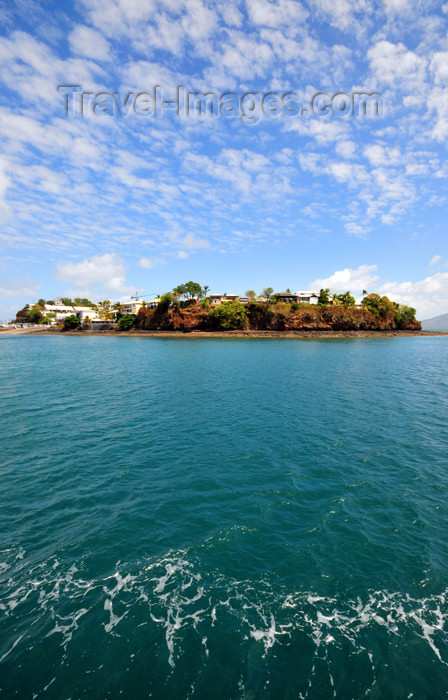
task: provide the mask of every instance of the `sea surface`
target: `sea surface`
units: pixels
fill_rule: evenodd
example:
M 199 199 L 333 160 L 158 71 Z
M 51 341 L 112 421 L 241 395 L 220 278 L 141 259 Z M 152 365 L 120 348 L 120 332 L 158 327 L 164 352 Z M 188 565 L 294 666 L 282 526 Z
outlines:
M 0 336 L 0 698 L 132 698 L 271 699 L 288 698 L 448 698 L 448 337 L 317 339 L 229 339 Z

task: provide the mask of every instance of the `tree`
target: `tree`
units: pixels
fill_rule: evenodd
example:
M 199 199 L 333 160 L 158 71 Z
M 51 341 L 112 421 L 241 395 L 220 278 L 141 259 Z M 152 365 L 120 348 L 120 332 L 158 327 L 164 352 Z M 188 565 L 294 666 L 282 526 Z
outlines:
M 270 298 L 274 291 L 272 287 L 267 287 L 263 289 L 263 297 L 267 300 L 265 301 L 269 301 Z
M 354 306 L 356 302 L 355 298 L 351 295 L 350 291 L 347 291 L 347 292 L 339 294 L 338 299 L 341 304 L 345 306 Z
M 170 307 L 173 301 L 173 296 L 169 293 L 165 293 L 160 299 L 156 308 L 156 313 L 161 314 L 166 313 Z
M 404 305 L 397 304 L 395 312 L 395 321 L 397 328 L 406 328 L 415 324 L 416 319 L 415 318 L 416 311 L 415 308 Z
M 173 289 L 173 294 L 179 297 L 184 297 L 188 300 L 195 298 L 200 298 L 203 294 L 203 290 L 200 284 L 196 282 L 190 281 L 186 283 L 179 285 Z
M 390 301 L 388 297 L 379 295 L 374 293 L 372 293 L 363 298 L 361 305 L 375 315 L 384 318 L 389 315 L 394 314 L 396 309 L 394 303 Z
M 109 309 L 111 305 L 111 301 L 108 299 L 107 299 L 102 302 L 101 301 L 101 306 L 105 309 Z
M 38 307 L 43 308 L 44 308 L 46 304 L 46 300 L 42 298 L 38 300 L 37 305 Z
M 118 326 L 119 330 L 126 331 L 130 329 L 133 325 L 136 317 L 132 314 L 124 314 L 120 319 L 118 323 Z
M 61 301 L 63 305 L 68 306 L 73 306 L 74 304 L 71 298 L 63 297 L 61 297 Z
M 246 328 L 248 321 L 246 308 L 238 301 L 232 301 L 226 304 L 220 304 L 211 310 L 208 315 L 212 325 L 217 330 L 232 330 Z
M 202 295 L 203 297 L 207 297 L 210 289 L 211 288 L 207 285 L 205 285 L 202 290 Z
M 40 308 L 38 306 L 34 306 L 27 310 L 25 317 L 25 323 L 40 324 L 44 318 Z
M 327 288 L 325 289 L 321 289 L 319 295 L 318 300 L 318 304 L 321 305 L 329 305 L 330 303 L 330 290 L 331 289 Z
M 65 330 L 69 330 L 78 328 L 79 327 L 81 322 L 77 316 L 73 314 L 66 317 L 64 320 L 63 326 Z
M 245 292 L 245 296 L 252 300 L 256 298 L 256 292 L 253 290 L 248 290 Z
M 74 304 L 78 306 L 83 306 L 92 307 L 96 308 L 96 305 L 87 298 L 75 298 L 74 300 Z

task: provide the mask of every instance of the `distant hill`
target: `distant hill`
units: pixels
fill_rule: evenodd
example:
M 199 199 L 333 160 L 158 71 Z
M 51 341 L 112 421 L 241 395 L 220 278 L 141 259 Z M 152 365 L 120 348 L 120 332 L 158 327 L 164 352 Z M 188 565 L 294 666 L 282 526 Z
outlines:
M 421 321 L 422 330 L 448 330 L 448 313 L 443 314 L 433 318 Z

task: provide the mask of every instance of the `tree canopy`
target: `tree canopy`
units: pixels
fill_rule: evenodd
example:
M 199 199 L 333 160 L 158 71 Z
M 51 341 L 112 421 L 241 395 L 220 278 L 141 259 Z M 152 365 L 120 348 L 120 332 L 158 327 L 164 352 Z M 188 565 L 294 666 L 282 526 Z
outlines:
M 133 325 L 136 317 L 132 314 L 125 314 L 119 319 L 118 324 L 119 331 L 120 330 L 125 331 L 130 329 Z
M 178 297 L 184 297 L 185 299 L 202 298 L 204 295 L 204 290 L 200 284 L 196 282 L 190 281 L 189 282 L 179 285 L 173 289 L 173 294 Z
M 63 324 L 64 329 L 68 330 L 75 329 L 79 327 L 81 323 L 78 317 L 77 316 L 73 314 L 66 317 Z
M 27 323 L 38 324 L 42 322 L 44 318 L 40 307 L 36 305 L 27 310 L 25 317 L 25 322 Z
M 318 304 L 321 305 L 328 305 L 330 302 L 330 289 L 328 288 L 324 288 L 326 289 L 321 289 L 319 295 L 318 300 Z
M 238 301 L 232 301 L 226 304 L 221 304 L 210 310 L 209 317 L 215 330 L 233 330 L 245 328 L 247 325 L 247 312 L 245 306 Z

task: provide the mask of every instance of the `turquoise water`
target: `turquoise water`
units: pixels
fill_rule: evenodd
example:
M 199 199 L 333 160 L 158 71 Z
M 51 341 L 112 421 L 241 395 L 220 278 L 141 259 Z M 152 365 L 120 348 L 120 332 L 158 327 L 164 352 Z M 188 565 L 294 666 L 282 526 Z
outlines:
M 24 698 L 345 698 L 446 698 L 448 694 L 448 536 L 448 337 L 316 340 L 93 338 L 0 337 L 0 696 Z

